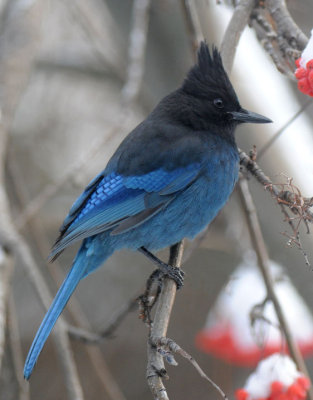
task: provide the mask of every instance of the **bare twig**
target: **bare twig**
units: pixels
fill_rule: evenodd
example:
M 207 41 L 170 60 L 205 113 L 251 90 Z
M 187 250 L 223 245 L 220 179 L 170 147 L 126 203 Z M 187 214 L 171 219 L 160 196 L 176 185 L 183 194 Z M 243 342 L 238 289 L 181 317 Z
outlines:
M 41 275 L 40 270 L 35 261 L 24 239 L 16 232 L 13 224 L 10 218 L 10 210 L 7 201 L 3 196 L 4 192 L 0 190 L 0 209 L 5 210 L 7 214 L 6 223 L 5 224 L 3 216 L 0 212 L 2 223 L 0 232 L 0 236 L 6 240 L 6 243 L 11 252 L 16 255 L 19 262 L 24 266 L 30 277 L 45 308 L 48 308 L 51 302 L 51 298 L 49 295 L 49 290 Z M 59 321 L 54 330 L 53 337 L 57 345 L 56 347 L 60 358 L 67 387 L 69 398 L 74 400 L 83 399 L 83 393 L 81 388 L 75 363 L 66 331 L 66 327 L 61 319 Z M 4 208 L 4 203 L 7 203 L 7 204 Z
M 241 0 L 236 7 L 230 22 L 227 28 L 222 42 L 221 49 L 221 53 L 223 56 L 223 64 L 225 69 L 229 74 L 232 67 L 233 62 L 235 54 L 239 41 L 241 35 L 249 20 L 252 11 L 256 3 L 256 0 Z
M 206 380 L 216 389 L 223 399 L 228 400 L 226 395 L 218 385 L 207 376 L 194 358 L 183 349 L 175 342 L 171 339 L 165 337 L 159 338 L 155 338 L 151 337 L 150 340 L 151 345 L 157 349 L 157 350 L 168 363 L 175 366 L 178 365 L 176 361 L 173 357 L 173 353 L 176 353 L 187 359 L 194 367 L 200 375 L 200 376 Z
M 132 15 L 132 27 L 129 38 L 128 66 L 127 71 L 127 77 L 126 82 L 122 90 L 122 98 L 125 105 L 127 105 L 135 100 L 139 93 L 142 82 L 144 70 L 145 51 L 146 47 L 151 0 L 134 0 Z
M 3 69 L 1 77 L 7 86 L 8 84 L 6 102 L 3 106 L 3 119 L 0 128 L 0 217 L 1 221 L 0 232 L 0 239 L 3 245 L 7 247 L 9 252 L 15 255 L 18 262 L 24 266 L 36 283 L 38 283 L 39 291 L 44 303 L 48 306 L 47 301 L 49 299 L 47 287 L 40 277 L 39 268 L 35 266 L 35 261 L 25 241 L 16 231 L 11 214 L 10 203 L 5 188 L 5 170 L 4 165 L 7 148 L 8 134 L 9 127 L 13 117 L 15 108 L 18 103 L 21 93 L 30 73 L 33 58 L 36 52 L 36 43 L 33 39 L 28 42 L 25 38 L 23 45 L 17 40 L 22 49 L 11 49 L 10 61 L 5 60 L 6 64 Z M 69 398 L 74 400 L 83 399 L 82 391 L 66 333 L 60 324 L 55 331 L 54 336 L 59 345 L 58 347 L 60 355 L 62 354 L 62 364 Z M 22 14 L 20 23 L 26 19 Z M 38 28 L 40 24 L 33 24 Z M 39 17 L 36 21 L 41 21 Z M 33 274 L 35 270 L 38 274 Z
M 82 155 L 69 166 L 67 170 L 56 182 L 49 184 L 36 196 L 32 199 L 21 213 L 15 218 L 16 226 L 20 231 L 27 222 L 27 221 L 33 217 L 47 201 L 59 191 L 65 183 L 74 179 L 77 175 L 88 163 L 92 158 L 102 151 L 104 145 L 108 142 L 129 123 L 128 115 L 125 115 L 126 119 L 122 118 L 123 122 L 121 120 L 118 125 L 111 128 L 107 134 L 100 138 L 94 141 L 84 155 Z
M 293 116 L 282 126 L 258 152 L 257 156 L 257 160 L 259 161 L 269 149 L 273 144 L 283 133 L 302 113 L 307 107 L 311 105 L 313 101 L 310 97 Z
M 112 47 L 103 45 L 109 43 L 108 36 L 110 33 L 115 39 L 119 29 L 115 25 L 109 9 L 105 2 L 98 3 L 86 2 L 83 0 L 77 0 L 74 2 L 67 2 L 67 8 L 71 11 L 75 21 L 80 24 L 86 36 L 92 45 L 93 49 L 101 63 L 104 69 L 109 69 L 110 73 L 122 80 L 124 75 L 122 66 L 122 62 L 115 52 L 115 43 Z M 62 61 L 64 65 L 64 54 L 63 57 Z
M 113 336 L 115 331 L 125 317 L 133 310 L 134 310 L 137 305 L 138 301 L 138 295 L 136 298 L 131 300 L 122 307 L 113 317 L 104 330 L 96 334 L 88 331 L 84 329 L 75 327 L 68 324 L 68 331 L 71 337 L 76 340 L 80 340 L 86 343 L 97 343 L 101 341 L 106 338 L 109 338 Z
M 299 370 L 301 371 L 309 377 L 305 364 L 294 339 L 283 312 L 275 292 L 273 279 L 269 271 L 269 259 L 266 247 L 261 230 L 254 203 L 249 190 L 248 184 L 246 179 L 240 178 L 239 182 L 240 192 L 239 192 L 242 199 L 242 205 L 246 216 L 251 238 L 258 258 L 258 264 L 266 286 L 269 297 L 273 303 L 280 325 L 285 335 L 287 344 L 291 355 Z
M 142 82 L 144 70 L 144 60 L 146 45 L 146 39 L 148 27 L 150 6 L 151 0 L 136 0 L 134 4 L 133 17 L 133 26 L 130 35 L 129 58 L 127 74 L 127 78 L 122 90 L 122 103 L 124 106 L 123 117 L 120 118 L 116 125 L 112 127 L 108 133 L 93 143 L 84 156 L 80 156 L 56 182 L 49 184 L 33 199 L 30 202 L 23 211 L 16 219 L 16 225 L 20 230 L 30 218 L 37 213 L 40 208 L 67 182 L 75 178 L 81 169 L 97 154 L 102 150 L 105 145 L 119 132 L 125 129 L 129 124 L 132 114 L 130 110 L 131 106 L 136 100 L 139 94 Z M 85 8 L 80 12 L 85 18 L 87 15 Z M 79 2 L 79 8 L 83 7 L 83 3 Z M 98 30 L 96 32 L 98 37 L 99 35 Z M 91 23 L 86 23 L 89 27 Z
M 107 366 L 102 353 L 94 347 L 86 346 L 85 351 L 93 368 L 94 373 L 102 384 L 103 390 L 108 396 L 109 399 L 116 400 L 125 400 L 124 396 Z M 28 224 L 29 230 L 34 239 L 34 241 L 42 258 L 45 259 L 50 249 L 50 245 L 47 240 L 46 235 L 42 227 L 41 219 L 35 214 L 35 218 L 29 219 Z M 11 181 L 17 194 L 19 203 L 22 205 L 27 203 L 29 196 L 27 185 L 24 185 L 19 168 L 14 157 L 9 157 L 9 161 L 10 183 Z M 77 330 L 83 331 L 88 338 L 98 336 L 90 332 L 91 327 L 85 314 L 74 295 L 67 307 L 72 318 L 76 324 L 80 326 Z M 54 266 L 48 270 L 59 287 L 65 276 L 61 271 L 58 261 L 56 261 Z M 71 335 L 71 327 L 66 325 L 67 332 Z
M 274 28 L 270 23 L 269 20 L 273 21 L 270 16 L 268 12 L 263 8 L 259 7 L 254 9 L 251 15 L 251 19 L 250 24 L 254 28 L 257 37 L 260 43 L 272 59 L 278 70 L 279 71 L 284 74 L 290 79 L 296 81 L 290 64 L 286 62 L 285 55 L 281 53 L 280 49 L 277 43 L 282 41 L 282 39 L 278 37 L 278 35 Z M 299 55 L 297 53 L 297 58 Z
M 8 317 L 9 331 L 8 329 L 9 337 L 9 342 L 11 350 L 13 365 L 16 379 L 18 383 L 19 389 L 19 400 L 30 400 L 29 386 L 23 378 L 23 356 L 21 340 L 18 324 L 17 315 L 14 298 L 12 292 L 9 297 L 9 310 Z
M 284 0 L 267 0 L 263 3 L 259 3 L 253 11 L 251 15 L 251 24 L 256 32 L 257 38 L 271 58 L 279 71 L 284 74 L 290 79 L 295 81 L 294 73 L 294 60 L 299 57 L 308 40 L 305 35 L 290 16 Z
M 158 301 L 153 323 L 149 337 L 158 338 L 166 337 L 170 317 L 176 293 L 176 284 L 172 279 L 165 278 L 164 285 Z M 164 366 L 163 357 L 152 348 L 150 342 L 148 342 L 148 358 L 147 371 L 146 375 L 148 384 L 155 399 L 160 400 L 168 400 L 168 395 L 161 379 L 168 377 Z M 183 241 L 170 248 L 169 265 L 180 268 L 182 259 L 184 244 L 183 246 Z
M 7 315 L 7 308 L 8 296 L 10 292 L 9 288 L 10 282 L 10 278 L 12 271 L 13 265 L 13 261 L 11 256 L 2 248 L 4 247 L 0 247 L 0 371 L 1 369 L 2 361 L 4 353 L 5 342 L 5 338 Z
M 297 188 L 290 182 L 286 184 L 274 184 L 264 173 L 257 163 L 250 158 L 245 152 L 239 149 L 240 163 L 242 165 L 262 184 L 267 191 L 269 191 L 280 205 L 287 206 L 293 213 L 297 215 L 301 215 L 303 220 L 310 222 L 313 222 L 313 215 L 310 209 L 313 205 L 313 198 L 303 197 L 299 189 Z M 284 190 L 287 185 L 288 190 Z
M 239 190 L 242 207 L 245 213 L 250 234 L 258 259 L 258 264 L 264 279 L 268 294 L 272 301 L 281 327 L 284 332 L 290 353 L 299 370 L 306 374 L 309 377 L 303 358 L 294 340 L 281 308 L 274 289 L 274 284 L 269 269 L 269 260 L 264 240 L 258 219 L 254 203 L 249 189 L 247 180 L 241 176 L 239 183 Z M 229 73 L 232 67 L 233 57 L 232 49 L 227 49 L 227 47 L 223 47 L 221 53 L 222 53 L 223 63 L 226 58 L 226 69 Z M 242 23 L 247 22 L 251 11 L 248 7 L 248 12 L 245 10 L 241 10 L 242 15 L 241 19 Z M 232 44 L 233 47 L 236 47 L 243 29 L 243 27 Z M 269 0 L 269 6 L 273 5 L 274 1 Z M 240 157 L 241 163 L 243 157 L 240 151 Z M 272 13 L 276 13 L 273 7 L 272 9 L 271 8 Z M 310 399 L 312 399 L 312 394 L 310 393 Z M 228 50 L 232 55 L 227 54 Z M 298 40 L 302 40 L 299 35 Z M 225 37 L 222 42 L 226 42 Z M 262 179 L 266 176 L 263 174 Z
M 193 0 L 181 0 L 182 7 L 189 36 L 191 47 L 193 57 L 196 62 L 196 55 L 199 44 L 203 39 L 203 35 L 197 11 Z
M 266 0 L 265 3 L 268 10 L 270 14 L 275 22 L 277 30 L 277 34 L 287 40 L 288 44 L 293 48 L 298 48 L 299 50 L 303 50 L 307 43 L 308 39 L 304 33 L 300 29 L 296 24 L 292 18 L 287 8 L 284 0 Z

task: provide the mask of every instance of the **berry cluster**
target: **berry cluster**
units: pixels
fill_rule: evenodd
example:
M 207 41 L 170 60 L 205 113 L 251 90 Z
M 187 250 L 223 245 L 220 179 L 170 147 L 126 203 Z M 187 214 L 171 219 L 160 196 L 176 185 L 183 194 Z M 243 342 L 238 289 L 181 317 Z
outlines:
M 306 63 L 306 67 L 301 67 L 300 62 L 301 62 L 301 58 L 300 58 L 295 61 L 297 68 L 295 72 L 295 77 L 297 78 L 298 82 L 298 88 L 301 92 L 305 94 L 313 97 L 313 59 L 310 60 Z
M 267 398 L 260 398 L 256 399 L 252 398 L 246 389 L 242 388 L 237 390 L 235 393 L 236 400 L 305 400 L 310 384 L 309 380 L 305 375 L 301 375 L 287 388 L 282 382 L 278 381 L 273 381 L 270 386 L 270 392 Z

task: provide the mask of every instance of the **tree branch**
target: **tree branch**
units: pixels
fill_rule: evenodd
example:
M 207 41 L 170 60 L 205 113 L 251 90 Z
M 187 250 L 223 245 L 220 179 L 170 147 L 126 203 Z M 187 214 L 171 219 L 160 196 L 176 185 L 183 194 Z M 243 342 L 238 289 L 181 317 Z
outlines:
M 15 22 L 19 35 L 24 34 L 23 41 L 17 40 L 13 41 L 14 46 L 17 45 L 17 48 L 10 48 L 10 57 L 2 57 L 2 73 L 1 78 L 6 91 L 5 101 L 2 105 L 3 115 L 2 123 L 0 126 L 0 218 L 1 222 L 0 229 L 0 239 L 2 246 L 6 247 L 11 254 L 15 256 L 18 262 L 25 267 L 31 277 L 38 284 L 37 289 L 45 305 L 48 306 L 50 302 L 49 293 L 48 289 L 41 277 L 38 268 L 26 242 L 18 233 L 15 228 L 11 212 L 10 203 L 6 190 L 5 183 L 5 162 L 10 125 L 21 94 L 30 74 L 32 64 L 37 48 L 37 42 L 34 37 L 30 37 L 28 30 L 30 25 L 32 26 L 32 35 L 38 34 L 40 24 L 41 20 L 39 16 L 33 26 L 28 19 L 35 16 L 28 12 L 26 19 L 25 14 L 21 13 L 19 20 Z M 70 348 L 67 335 L 61 323 L 54 332 L 54 337 L 59 345 L 57 347 L 62 358 L 62 362 L 68 395 L 71 400 L 82 400 L 83 396 L 75 365 Z M 14 24 L 10 23 L 10 29 L 14 29 Z M 5 40 L 5 34 L 0 39 Z M 10 46 L 7 43 L 7 51 Z M 37 4 L 41 5 L 39 1 Z
M 166 337 L 168 327 L 172 308 L 174 303 L 176 292 L 176 284 L 172 279 L 165 278 L 163 287 L 157 303 L 157 306 L 152 326 L 149 337 L 152 338 L 159 338 Z M 148 360 L 146 376 L 149 387 L 155 399 L 160 400 L 168 400 L 168 396 L 165 388 L 163 384 L 162 378 L 167 378 L 167 374 L 164 365 L 163 357 L 152 347 L 149 339 L 148 344 Z M 183 241 L 173 246 L 172 246 L 170 250 L 169 265 L 180 268 L 182 260 L 184 246 Z
M 258 265 L 261 271 L 269 296 L 272 300 L 275 311 L 281 327 L 285 334 L 289 350 L 291 355 L 299 370 L 301 371 L 309 377 L 304 361 L 289 328 L 281 308 L 275 292 L 273 283 L 269 269 L 269 260 L 264 240 L 258 219 L 254 203 L 249 189 L 247 180 L 245 178 L 241 177 L 239 181 L 239 190 L 242 207 L 246 214 L 248 226 L 252 240 L 258 259 Z M 225 45 L 221 52 L 223 61 L 227 59 L 226 71 L 231 72 L 233 56 L 230 56 L 226 53 L 227 49 Z M 245 10 L 241 10 L 241 28 L 245 20 L 248 24 L 249 14 L 249 8 L 248 12 Z M 235 48 L 240 38 L 240 34 L 235 37 L 233 45 Z M 261 179 L 268 178 L 258 170 L 257 174 Z M 240 153 L 241 164 L 244 158 L 242 150 Z M 269 0 L 270 5 L 274 5 L 272 0 Z M 277 13 L 273 7 L 270 11 Z M 310 391 L 309 396 L 312 400 L 312 394 Z M 244 0 L 239 3 L 244 5 Z M 285 12 L 288 10 L 283 10 L 281 11 Z M 232 53 L 232 49 L 228 51 Z M 223 41 L 225 43 L 225 37 Z
M 266 0 L 265 2 L 266 6 L 276 25 L 278 35 L 282 37 L 287 39 L 291 47 L 296 48 L 303 50 L 307 43 L 308 39 L 304 33 L 300 29 L 294 21 L 291 16 L 287 8 L 284 0 Z
M 272 302 L 281 328 L 284 333 L 290 354 L 300 371 L 302 371 L 309 379 L 309 375 L 302 356 L 295 341 L 279 302 L 279 301 L 274 288 L 274 282 L 269 269 L 269 258 L 260 225 L 258 220 L 257 213 L 248 185 L 247 179 L 241 177 L 239 181 L 239 192 L 242 202 L 242 206 L 245 213 L 250 234 L 258 260 L 258 265 L 264 280 L 268 295 Z
M 2 361 L 4 353 L 5 341 L 6 326 L 7 318 L 7 314 L 8 296 L 10 292 L 9 288 L 10 284 L 10 279 L 13 267 L 13 261 L 11 256 L 0 246 L 0 370 L 1 372 Z
M 134 0 L 132 15 L 132 28 L 129 37 L 127 79 L 122 91 L 122 96 L 124 104 L 126 105 L 136 100 L 139 94 L 142 82 L 144 70 L 145 52 L 146 46 L 150 12 L 151 0 Z
M 230 73 L 233 63 L 234 58 L 239 41 L 240 37 L 248 22 L 252 11 L 256 3 L 256 0 L 241 0 L 235 8 L 234 12 L 225 32 L 221 46 L 221 53 L 223 56 L 223 64 L 226 71 Z

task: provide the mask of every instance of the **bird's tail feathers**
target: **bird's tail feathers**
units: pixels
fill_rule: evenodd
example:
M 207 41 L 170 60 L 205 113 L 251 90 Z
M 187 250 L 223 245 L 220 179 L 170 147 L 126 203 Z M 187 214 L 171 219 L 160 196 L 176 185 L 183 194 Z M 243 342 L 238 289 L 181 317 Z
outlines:
M 57 320 L 67 303 L 79 282 L 84 276 L 88 267 L 88 263 L 83 254 L 79 253 L 72 266 L 72 267 L 56 295 L 37 332 L 30 349 L 24 367 L 24 375 L 25 379 L 29 379 L 42 349 L 49 335 Z

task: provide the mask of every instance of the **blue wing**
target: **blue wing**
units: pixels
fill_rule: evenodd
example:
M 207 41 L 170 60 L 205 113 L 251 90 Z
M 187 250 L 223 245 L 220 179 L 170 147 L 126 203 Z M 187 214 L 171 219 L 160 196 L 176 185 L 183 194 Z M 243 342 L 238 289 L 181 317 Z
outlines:
M 111 234 L 116 235 L 127 231 L 146 221 L 161 210 L 176 197 L 177 193 L 183 190 L 194 181 L 201 171 L 201 164 L 195 163 L 188 166 L 168 171 L 161 169 L 150 172 L 144 175 L 132 176 L 123 176 L 113 172 L 109 174 L 101 173 L 88 185 L 83 193 L 73 205 L 60 230 L 61 234 L 50 254 L 50 258 L 55 258 L 61 251 L 74 242 L 99 233 L 112 229 Z

